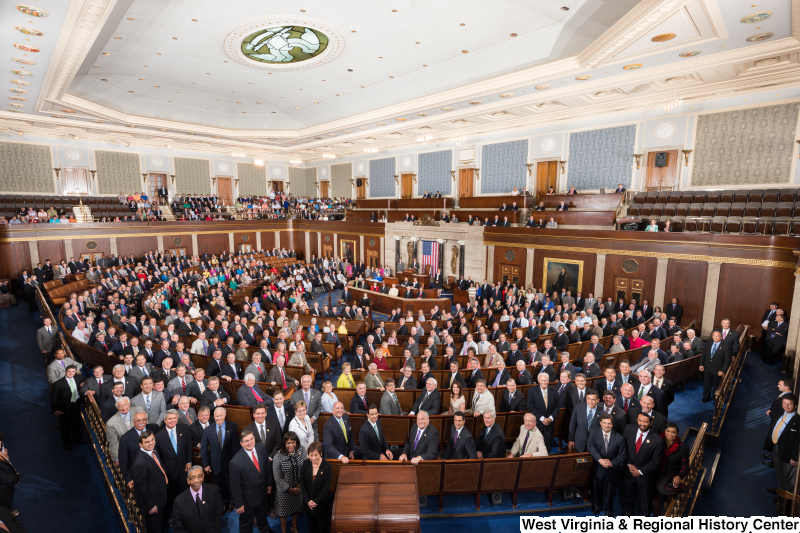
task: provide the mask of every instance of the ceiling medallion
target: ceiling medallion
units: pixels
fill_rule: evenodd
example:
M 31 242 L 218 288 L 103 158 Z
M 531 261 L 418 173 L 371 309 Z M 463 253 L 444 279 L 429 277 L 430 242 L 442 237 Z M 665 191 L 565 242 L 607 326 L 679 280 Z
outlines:
M 23 108 L 26 106 L 23 104 L 21 104 L 10 102 L 9 101 L 8 105 L 11 106 L 18 108 Z
M 22 80 L 13 80 L 12 78 L 11 82 L 18 85 L 26 85 L 24 86 L 30 85 L 30 82 Z
M 15 29 L 20 32 L 24 34 L 35 36 L 42 36 L 45 34 L 44 33 L 40 31 L 33 28 L 22 26 L 15 26 Z
M 765 67 L 773 65 L 778 63 L 781 60 L 778 58 L 768 58 L 766 59 L 760 60 L 756 62 L 755 61 L 755 66 L 760 67 Z
M 16 6 L 18 10 L 28 15 L 42 18 L 50 16 L 47 12 L 31 6 L 23 4 L 20 4 Z
M 421 117 L 429 116 L 428 115 L 428 113 L 418 113 L 417 115 Z
M 23 89 L 15 88 L 10 88 L 9 90 L 12 92 L 20 94 L 28 94 L 28 91 Z
M 679 54 L 679 57 L 685 58 L 690 57 L 696 56 L 703 52 L 701 51 L 703 50 L 693 50 L 689 51 L 686 51 Z
M 582 75 L 575 78 L 577 79 L 575 80 L 582 81 L 588 80 L 594 77 L 591 75 Z
M 18 49 L 28 52 L 38 53 L 41 50 L 37 47 L 28 45 L 21 43 L 14 43 L 13 46 Z
M 15 96 L 9 96 L 9 100 L 10 99 L 18 101 L 27 101 L 27 99 L 23 97 Z
M 330 25 L 310 18 L 289 16 L 277 16 L 252 20 L 241 24 L 228 33 L 224 39 L 222 46 L 228 56 L 239 63 L 254 68 L 273 71 L 291 71 L 304 70 L 328 63 L 344 51 L 345 41 L 342 33 Z
M 637 64 L 631 64 L 621 67 L 625 70 L 635 70 L 640 68 L 644 65 L 640 64 L 636 63 Z
M 477 101 L 470 101 L 469 104 L 472 105 L 479 105 L 483 102 L 475 100 Z
M 545 84 L 543 85 L 539 85 L 534 88 L 537 90 L 543 90 L 548 89 L 552 86 Z
M 673 33 L 666 33 L 658 35 L 657 35 L 652 38 L 651 39 L 652 42 L 664 42 L 669 41 L 675 38 L 677 34 Z
M 33 76 L 33 73 L 27 71 L 21 70 L 11 70 L 11 72 L 17 75 L 22 76 Z
M 772 16 L 773 13 L 769 11 L 764 11 L 749 15 L 741 19 L 741 23 L 746 24 L 750 24 L 760 22 Z
M 72 114 L 77 112 L 75 110 L 65 109 L 61 109 L 62 112 L 68 113 Z
M 386 124 L 387 123 L 380 122 L 376 124 L 378 125 L 376 126 L 385 126 Z
M 403 122 L 407 120 L 406 118 L 396 118 L 395 120 L 399 122 Z
M 22 113 L 24 112 L 18 109 L 10 109 L 7 111 L 12 112 L 18 113 Z
M 445 112 L 449 112 L 453 110 L 455 108 L 451 107 L 444 107 L 440 109 Z
M 24 58 L 15 58 L 12 58 L 14 61 L 22 64 L 29 65 L 34 65 L 38 64 L 34 61 Z
M 772 32 L 763 32 L 765 33 L 761 33 L 751 36 L 745 40 L 748 42 L 758 42 L 766 40 L 774 36 L 776 34 Z
M 509 98 L 514 96 L 514 94 L 512 93 L 502 93 L 504 94 L 499 94 L 500 98 Z

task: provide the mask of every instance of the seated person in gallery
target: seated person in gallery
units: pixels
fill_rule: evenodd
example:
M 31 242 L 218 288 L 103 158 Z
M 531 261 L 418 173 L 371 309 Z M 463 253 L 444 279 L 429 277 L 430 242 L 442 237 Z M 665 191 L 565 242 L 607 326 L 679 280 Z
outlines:
M 557 223 L 552 216 L 549 221 L 546 225 L 545 227 L 548 228 L 557 228 Z
M 568 205 L 567 207 L 564 201 L 561 201 L 559 205 L 556 209 L 556 211 L 567 211 L 568 209 Z
M 434 196 L 434 198 L 442 198 L 442 196 L 440 192 L 441 191 L 437 191 Z
M 533 210 L 535 211 L 545 211 L 546 209 L 542 200 L 537 207 Z
M 622 184 L 620 183 L 617 188 L 614 192 L 615 193 L 624 193 L 626 190 Z
M 650 221 L 650 223 L 645 229 L 646 232 L 658 232 L 659 230 L 657 222 L 654 218 L 653 220 Z
M 556 193 L 554 187 L 550 186 L 547 191 L 546 195 L 555 195 Z
M 572 195 L 576 195 L 577 193 L 574 186 L 572 186 L 566 194 Z

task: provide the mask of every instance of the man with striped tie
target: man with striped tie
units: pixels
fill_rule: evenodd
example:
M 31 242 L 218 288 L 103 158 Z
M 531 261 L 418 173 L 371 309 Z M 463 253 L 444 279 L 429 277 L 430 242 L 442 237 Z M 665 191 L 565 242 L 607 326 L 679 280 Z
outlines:
M 147 533 L 159 533 L 162 529 L 162 525 L 166 516 L 165 509 L 168 499 L 168 479 L 158 453 L 155 449 L 156 441 L 155 435 L 150 431 L 144 431 L 139 437 L 140 450 L 131 469 L 133 484 L 136 492 L 137 500 L 147 527 Z

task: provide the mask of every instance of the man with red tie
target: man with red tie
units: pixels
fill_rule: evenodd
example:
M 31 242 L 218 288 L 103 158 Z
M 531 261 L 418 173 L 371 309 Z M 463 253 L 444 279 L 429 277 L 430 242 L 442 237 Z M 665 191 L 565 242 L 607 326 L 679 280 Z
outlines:
M 629 382 L 620 386 L 620 396 L 616 400 L 616 405 L 622 409 L 627 417 L 629 410 L 631 409 L 639 407 L 639 401 L 634 397 L 635 389 Z
M 356 390 L 357 394 L 352 397 L 350 404 L 350 414 L 368 414 L 369 409 L 366 394 L 367 387 L 363 381 L 357 382 Z
M 646 413 L 640 413 L 637 417 L 635 424 L 627 424 L 624 434 L 628 452 L 624 468 L 624 489 L 625 493 L 624 504 L 626 515 L 631 516 L 635 515 L 637 503 L 639 507 L 639 516 L 650 516 L 651 508 L 660 466 L 664 453 L 664 441 L 655 431 L 651 431 L 651 419 Z
M 168 497 L 168 479 L 157 452 L 155 450 L 156 438 L 152 431 L 144 431 L 139 436 L 140 452 L 137 456 L 131 470 L 138 503 L 143 515 L 148 533 L 159 533 L 162 529 L 162 522 L 166 516 L 164 512 Z
M 293 384 L 296 388 L 300 385 L 298 381 L 286 375 L 284 366 L 286 360 L 284 356 L 278 356 L 275 362 L 275 366 L 269 371 L 268 378 L 273 386 L 280 384 L 283 391 L 287 390 Z
M 272 531 L 267 521 L 268 496 L 273 482 L 272 466 L 270 462 L 270 455 L 265 444 L 256 442 L 254 434 L 248 430 L 244 430 L 240 437 L 241 448 L 230 461 L 229 469 L 230 489 L 234 507 L 239 516 L 240 531 L 252 531 L 254 517 L 260 533 L 268 533 Z
M 244 384 L 237 390 L 237 401 L 240 406 L 254 407 L 265 403 L 268 405 L 272 403 L 272 399 L 269 398 L 264 391 L 260 389 L 253 374 L 247 374 L 244 378 Z

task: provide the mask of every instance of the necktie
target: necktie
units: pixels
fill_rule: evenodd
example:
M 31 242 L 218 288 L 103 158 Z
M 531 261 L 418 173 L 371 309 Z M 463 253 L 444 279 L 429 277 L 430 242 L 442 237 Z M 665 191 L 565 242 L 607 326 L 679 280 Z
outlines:
M 772 440 L 773 444 L 777 444 L 782 430 L 785 425 L 785 420 L 786 416 L 784 415 L 776 425 L 774 430 L 772 434 Z
M 343 419 L 339 418 L 339 423 L 343 432 L 344 437 L 347 444 L 349 442 L 348 439 L 347 432 L 345 426 L 343 422 Z
M 640 387 L 639 394 L 638 392 L 637 399 L 641 400 L 642 397 L 644 392 L 644 387 Z
M 377 424 L 376 424 L 372 427 L 374 427 L 376 434 L 377 437 L 379 442 L 380 442 L 380 435 L 379 431 L 377 427 Z
M 198 511 L 202 513 L 201 500 L 199 492 L 196 496 L 195 500 L 196 506 L 197 504 Z
M 256 392 L 255 388 L 251 388 L 251 391 L 258 403 L 262 403 L 263 401 L 260 395 Z
M 559 397 L 561 393 L 565 387 L 565 386 L 566 385 L 562 384 L 558 391 L 558 393 Z
M 477 393 L 474 398 L 473 401 L 473 410 L 477 404 L 478 400 L 480 396 L 480 393 Z
M 169 432 L 170 434 L 170 439 L 174 450 L 177 455 L 177 441 L 174 428 Z
M 279 369 L 281 376 L 282 381 L 283 389 L 286 389 L 286 382 L 284 372 L 282 368 L 280 366 Z
M 521 449 L 519 453 L 524 454 L 526 449 L 527 443 L 529 439 L 530 435 L 531 432 L 529 430 L 527 433 Z
M 310 406 L 309 392 L 308 391 L 304 391 L 304 396 L 306 405 L 309 406 Z
M 726 338 L 727 332 L 728 331 L 723 331 L 723 336 L 722 334 L 723 341 Z
M 152 457 L 158 466 L 165 478 L 165 482 L 169 485 L 169 481 L 163 468 L 157 456 L 155 451 L 152 452 Z
M 416 437 L 414 443 L 413 450 L 415 450 L 422 434 L 422 430 L 420 430 L 418 429 Z
M 591 425 L 594 417 L 594 410 L 590 410 L 587 414 L 587 430 L 590 429 L 591 429 Z
M 204 392 L 205 388 L 203 383 L 201 382 L 203 381 L 197 381 L 198 385 L 199 389 L 200 387 L 201 395 Z
M 123 420 L 125 425 L 128 430 L 130 430 L 132 426 L 130 420 L 129 415 L 123 415 Z
M 717 350 L 718 344 L 716 343 L 714 343 L 712 347 L 711 354 L 711 359 L 713 362 L 713 358 L 716 350 Z
M 261 443 L 266 442 L 265 432 L 263 423 L 262 425 L 258 426 L 260 427 L 260 431 Z
M 149 415 L 151 408 L 151 404 L 150 395 L 146 395 L 145 398 L 146 408 Z
M 584 400 L 584 393 L 583 391 L 579 391 L 579 403 L 582 403 Z
M 627 398 L 624 402 L 624 406 L 623 407 L 626 414 L 628 413 L 629 405 L 629 401 Z
M 63 360 L 59 361 L 63 369 L 64 368 L 65 368 L 66 365 L 65 364 Z
M 259 463 L 257 457 L 257 455 L 255 451 L 254 451 L 250 453 L 254 464 L 259 473 L 260 473 L 260 468 Z
M 51 334 L 51 331 L 50 327 L 47 327 L 47 333 L 50 334 Z
M 361 397 L 361 398 L 366 410 L 367 409 L 368 411 L 368 407 L 367 402 L 365 397 Z
M 402 413 L 402 409 L 401 408 L 398 400 L 395 394 L 393 392 L 391 395 L 395 404 L 397 407 L 399 414 Z
M 549 407 L 548 406 L 548 397 L 547 390 L 542 390 L 542 392 L 544 400 L 545 408 Z
M 604 433 L 605 449 L 606 454 L 608 451 L 609 439 L 609 435 Z
M 635 449 L 636 453 L 638 454 L 639 451 L 642 444 L 643 439 L 643 435 L 640 431 L 639 436 L 636 442 Z
M 223 444 L 223 435 L 222 430 L 220 426 L 216 426 L 218 427 L 217 437 L 218 435 L 218 440 L 220 448 L 222 448 Z
M 186 387 L 185 378 L 181 378 L 182 391 L 185 395 L 186 389 Z

